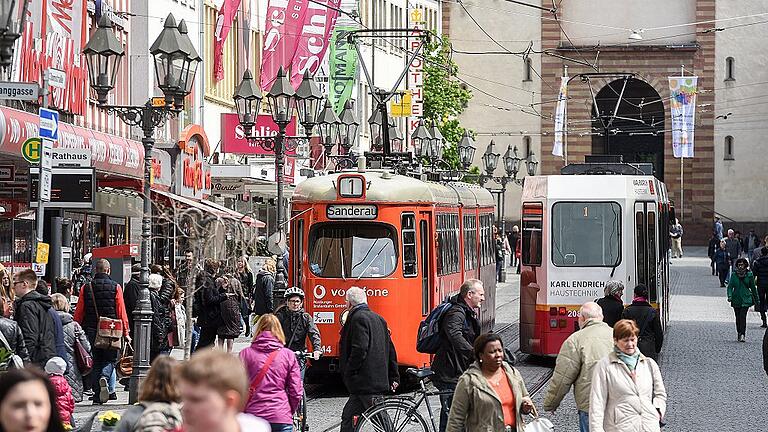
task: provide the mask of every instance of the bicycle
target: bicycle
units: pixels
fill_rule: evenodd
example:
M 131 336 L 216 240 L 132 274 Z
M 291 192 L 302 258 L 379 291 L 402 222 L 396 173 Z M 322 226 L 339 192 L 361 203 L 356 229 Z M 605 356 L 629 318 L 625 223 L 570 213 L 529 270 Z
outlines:
M 299 432 L 305 432 L 309 430 L 309 427 L 307 423 L 306 398 L 306 391 L 303 391 L 299 406 L 293 416 L 293 421 L 294 431 Z M 306 365 L 306 359 L 314 359 L 314 353 L 305 351 L 295 351 L 294 353 L 301 364 Z
M 384 431 L 413 432 L 417 431 L 426 432 L 433 432 L 437 431 L 434 414 L 429 400 L 429 396 L 438 396 L 453 393 L 449 391 L 431 391 L 426 388 L 426 380 L 435 373 L 427 368 L 410 368 L 405 371 L 419 380 L 419 389 L 412 395 L 388 397 L 382 402 L 371 407 L 360 416 L 355 431 L 360 432 L 374 431 L 379 432 Z M 429 423 L 419 411 L 421 404 L 425 404 L 429 418 Z

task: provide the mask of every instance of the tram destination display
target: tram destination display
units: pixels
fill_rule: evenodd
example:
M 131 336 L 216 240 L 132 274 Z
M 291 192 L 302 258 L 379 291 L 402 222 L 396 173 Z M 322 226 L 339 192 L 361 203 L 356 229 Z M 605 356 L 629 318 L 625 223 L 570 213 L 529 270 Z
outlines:
M 93 209 L 95 198 L 95 179 L 94 168 L 53 168 L 52 173 L 51 201 L 45 207 L 62 208 L 70 208 Z M 39 168 L 30 168 L 30 207 L 37 207 L 38 192 Z
M 328 205 L 326 209 L 326 215 L 328 219 L 347 219 L 370 220 L 376 219 L 378 215 L 378 211 L 376 205 L 359 205 L 348 204 L 344 205 Z

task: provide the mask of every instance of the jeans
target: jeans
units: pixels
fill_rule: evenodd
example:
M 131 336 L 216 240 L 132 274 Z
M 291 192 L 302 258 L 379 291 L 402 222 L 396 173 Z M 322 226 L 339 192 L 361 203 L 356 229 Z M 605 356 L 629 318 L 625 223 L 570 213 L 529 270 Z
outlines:
M 746 322 L 747 314 L 749 307 L 733 307 L 735 313 L 737 333 L 739 335 L 744 335 L 746 330 Z
M 456 383 L 447 383 L 439 381 L 433 381 L 433 383 L 439 392 L 446 392 L 450 391 L 450 393 L 440 394 L 441 411 L 440 412 L 439 432 L 444 432 L 446 429 L 451 406 L 452 404 L 454 392 L 456 388 Z
M 293 432 L 293 425 L 291 424 L 274 423 L 270 423 L 271 429 L 272 432 Z
M 501 280 L 502 276 L 502 272 L 504 271 L 504 261 L 503 259 L 501 260 L 497 260 L 496 263 L 496 272 L 497 282 Z
M 381 395 L 361 395 L 351 394 L 344 407 L 343 408 L 340 432 L 353 432 L 355 429 L 355 425 L 354 418 L 361 415 L 366 410 L 381 400 Z
M 100 386 L 99 382 L 102 377 L 107 378 L 109 393 L 114 393 L 116 381 L 115 366 L 118 356 L 118 350 L 108 350 L 96 348 L 94 346 L 97 330 L 90 328 L 84 331 L 92 347 L 93 371 L 100 371 L 100 373 L 91 372 L 86 379 L 90 379 L 90 387 L 94 392 L 94 399 L 96 402 L 99 398 Z
M 191 348 L 191 352 L 194 352 L 197 348 L 200 336 L 200 327 L 196 325 L 194 325 L 193 324 L 191 337 L 192 341 Z
M 725 263 L 721 263 L 723 264 L 717 264 L 717 271 L 721 286 L 725 286 L 726 283 L 728 279 L 730 267 Z
M 589 414 L 588 412 L 579 410 L 578 412 L 579 418 L 579 426 L 580 432 L 589 432 Z
M 681 244 L 681 238 L 677 237 L 679 238 L 672 238 L 672 257 L 675 258 L 679 258 L 683 256 L 683 252 Z

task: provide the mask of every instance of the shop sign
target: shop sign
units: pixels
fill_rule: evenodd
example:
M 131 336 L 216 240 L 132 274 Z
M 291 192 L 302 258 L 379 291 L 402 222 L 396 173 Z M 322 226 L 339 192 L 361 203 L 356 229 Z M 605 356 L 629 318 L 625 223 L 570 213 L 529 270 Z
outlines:
M 211 193 L 214 195 L 233 195 L 242 194 L 246 193 L 245 187 L 245 183 L 242 181 L 233 181 L 218 180 L 212 181 L 211 188 Z
M 172 173 L 172 168 L 171 157 L 169 153 L 163 150 L 157 149 L 153 149 L 152 154 L 152 160 L 150 182 L 152 187 L 160 186 L 161 189 L 169 190 L 173 186 Z
M 261 155 L 274 155 L 274 151 L 270 151 L 266 150 L 254 142 L 250 142 L 247 140 L 243 129 L 239 122 L 238 114 L 232 113 L 221 113 L 221 151 L 225 153 Z M 256 136 L 266 137 L 271 136 L 277 136 L 279 129 L 272 119 L 271 115 L 266 115 L 262 114 L 257 116 L 256 123 L 253 132 Z M 291 136 L 296 135 L 296 118 L 294 117 L 286 128 L 286 135 Z M 286 155 L 296 155 L 295 149 L 286 149 Z
M 15 179 L 15 165 L 0 165 L 0 182 L 13 182 Z
M 202 200 L 205 195 L 210 195 L 211 185 L 211 176 L 210 167 L 204 156 L 202 148 L 199 141 L 199 135 L 194 135 L 186 141 L 184 148 L 180 153 L 177 159 L 175 170 L 175 193 L 184 197 Z
M 409 65 L 408 70 L 408 81 L 407 86 L 411 92 L 411 111 L 408 120 L 408 137 L 411 137 L 416 129 L 423 115 L 423 90 L 424 80 L 423 61 L 422 57 L 417 56 Z M 410 22 L 410 28 L 417 30 L 424 28 L 424 18 L 422 9 L 415 8 L 411 10 L 409 14 Z M 408 38 L 409 45 L 408 49 L 414 51 L 418 50 L 421 42 L 419 37 Z M 419 36 L 419 32 L 416 31 L 412 34 Z

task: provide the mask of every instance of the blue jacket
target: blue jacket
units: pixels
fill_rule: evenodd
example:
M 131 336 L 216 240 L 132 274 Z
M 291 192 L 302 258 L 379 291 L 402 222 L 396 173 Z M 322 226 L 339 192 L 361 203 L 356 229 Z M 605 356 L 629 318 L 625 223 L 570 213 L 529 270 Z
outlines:
M 721 249 L 723 248 L 718 248 L 714 255 L 714 262 L 719 265 L 730 265 L 731 259 L 731 258 L 727 250 Z

